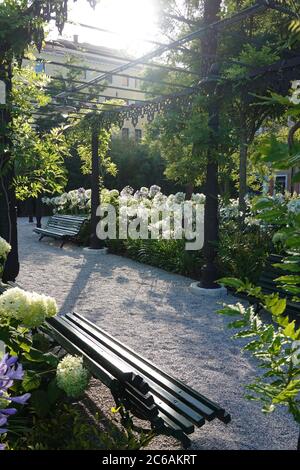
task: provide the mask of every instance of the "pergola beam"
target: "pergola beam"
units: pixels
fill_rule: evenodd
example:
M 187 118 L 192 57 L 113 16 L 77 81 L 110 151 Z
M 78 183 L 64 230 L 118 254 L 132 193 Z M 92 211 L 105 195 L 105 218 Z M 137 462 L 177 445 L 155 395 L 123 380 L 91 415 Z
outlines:
M 123 74 L 114 73 L 113 75 L 130 78 L 135 79 L 146 82 L 159 84 L 177 88 L 179 88 L 192 90 L 196 87 L 192 86 L 189 86 L 181 84 L 169 82 L 161 80 L 156 80 L 146 77 Z M 58 77 L 49 75 L 49 78 L 55 80 L 68 82 L 80 84 L 87 84 L 87 86 L 94 86 L 86 83 L 86 81 L 74 79 L 70 79 L 63 77 Z M 111 88 L 115 89 L 133 91 L 133 89 L 109 85 L 105 85 L 105 88 Z M 139 90 L 134 90 L 136 92 L 151 93 L 153 92 L 146 92 Z M 98 86 L 102 86 L 99 83 Z M 73 90 L 69 91 L 73 93 Z
M 79 66 L 79 65 L 63 63 L 42 58 L 37 58 L 37 61 L 47 64 L 52 64 L 58 66 L 60 66 L 82 70 L 98 72 L 103 73 L 110 73 L 110 71 L 106 71 L 86 66 Z M 191 71 L 178 67 L 169 66 L 160 64 L 145 62 L 139 62 L 143 65 L 147 65 L 150 67 L 158 68 L 163 70 L 181 73 L 184 73 L 190 75 L 194 75 L 199 76 L 199 74 L 195 72 Z M 108 54 L 104 57 L 116 58 L 116 56 Z M 128 58 L 124 59 L 121 60 L 132 60 Z M 98 55 L 102 57 L 102 54 Z M 120 60 L 122 58 L 117 58 Z
M 83 23 L 73 22 L 75 21 L 68 20 L 67 23 L 71 24 L 85 28 L 98 31 L 101 32 L 107 33 L 113 35 L 122 36 L 122 33 L 108 29 L 104 28 L 97 27 L 92 25 L 88 25 Z M 156 41 L 152 40 L 139 36 L 135 39 L 138 39 L 144 42 L 155 45 L 160 46 L 166 45 L 166 44 Z M 87 50 L 86 52 L 91 52 Z M 51 42 L 47 42 L 50 43 L 51 45 Z
M 212 29 L 216 31 L 216 33 L 220 30 L 241 21 L 243 19 L 264 12 L 267 8 L 268 0 L 259 0 L 256 4 L 241 11 L 231 16 L 231 17 L 220 20 L 205 26 L 175 41 L 174 41 L 167 45 L 161 46 L 151 52 L 146 54 L 123 65 L 119 66 L 112 70 L 104 73 L 88 81 L 83 85 L 79 85 L 76 89 L 80 91 L 82 89 L 104 80 L 110 75 L 120 73 L 133 67 L 149 61 L 154 58 L 162 55 L 163 53 L 199 38 Z M 64 96 L 67 94 L 63 91 L 59 96 Z

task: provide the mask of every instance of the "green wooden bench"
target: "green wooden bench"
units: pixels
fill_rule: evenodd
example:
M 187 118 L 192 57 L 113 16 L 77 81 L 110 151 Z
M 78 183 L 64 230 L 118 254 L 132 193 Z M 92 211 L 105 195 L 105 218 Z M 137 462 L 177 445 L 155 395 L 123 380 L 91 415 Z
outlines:
M 173 435 L 181 441 L 186 448 L 191 444 L 187 435 L 193 432 L 195 426 L 200 427 L 216 418 L 226 424 L 230 422 L 230 416 L 223 408 L 200 393 L 164 371 L 112 336 L 76 312 L 65 316 L 48 319 L 47 323 L 50 328 L 48 332 L 65 350 L 73 354 L 83 356 L 85 364 L 96 377 L 109 387 L 115 400 L 117 407 L 121 405 L 141 419 L 150 421 L 152 429 L 159 434 Z
M 66 241 L 72 241 L 80 243 L 79 235 L 83 226 L 87 221 L 87 216 L 58 215 L 54 215 L 49 218 L 44 228 L 36 228 L 32 231 L 40 235 L 39 242 L 45 237 L 51 237 L 56 239 L 61 240 L 61 249 Z

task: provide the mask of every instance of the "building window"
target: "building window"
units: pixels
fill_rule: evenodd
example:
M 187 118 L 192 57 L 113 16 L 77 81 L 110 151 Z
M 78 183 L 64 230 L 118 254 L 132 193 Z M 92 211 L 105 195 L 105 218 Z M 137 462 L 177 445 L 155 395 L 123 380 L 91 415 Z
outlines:
M 288 189 L 287 186 L 287 175 L 276 175 L 275 178 L 275 188 L 274 186 L 275 193 L 283 193 Z
M 130 87 L 129 86 L 129 77 L 125 76 L 123 76 L 122 79 L 122 86 Z
M 135 88 L 140 88 L 140 80 L 139 79 L 135 79 Z
M 35 72 L 37 73 L 41 73 L 45 72 L 45 63 L 43 62 L 38 62 L 35 66 Z
M 124 139 L 128 139 L 129 137 L 129 128 L 123 128 L 122 131 L 122 138 Z
M 142 137 L 142 130 L 140 129 L 135 129 L 135 140 L 137 141 L 141 141 Z

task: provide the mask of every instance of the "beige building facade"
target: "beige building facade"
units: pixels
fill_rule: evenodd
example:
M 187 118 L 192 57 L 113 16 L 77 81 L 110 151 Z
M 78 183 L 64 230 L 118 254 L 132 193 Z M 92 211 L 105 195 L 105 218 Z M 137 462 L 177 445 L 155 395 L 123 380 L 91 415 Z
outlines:
M 92 45 L 85 43 L 79 43 L 77 37 L 74 37 L 74 41 L 60 40 L 48 42 L 37 58 L 41 60 L 34 64 L 37 72 L 43 72 L 52 77 L 66 78 L 69 71 L 73 69 L 80 71 L 80 76 L 74 80 L 86 82 L 95 78 L 97 76 L 109 72 L 123 64 L 128 63 L 128 58 L 123 58 L 124 54 L 117 50 Z M 128 106 L 137 104 L 145 100 L 145 95 L 141 89 L 142 82 L 138 77 L 142 75 L 143 71 L 143 66 L 136 66 L 129 69 L 122 75 L 110 74 L 103 83 L 105 87 L 99 94 L 98 101 L 103 103 L 108 100 L 113 99 L 122 100 L 122 104 Z M 125 139 L 131 138 L 139 142 L 143 138 L 146 119 L 140 118 L 135 128 L 130 120 L 125 121 L 123 127 L 117 135 Z M 68 63 L 72 67 L 64 67 L 59 64 Z M 87 88 L 82 90 L 82 92 L 88 92 Z M 79 85 L 74 83 L 74 87 Z

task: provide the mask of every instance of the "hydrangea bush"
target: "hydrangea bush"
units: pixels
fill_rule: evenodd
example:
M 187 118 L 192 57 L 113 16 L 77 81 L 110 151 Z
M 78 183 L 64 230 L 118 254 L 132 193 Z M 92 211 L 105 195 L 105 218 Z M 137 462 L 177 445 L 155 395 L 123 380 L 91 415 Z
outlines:
M 15 288 L 9 289 L 0 296 L 0 323 L 5 324 L 9 323 L 13 320 L 23 326 L 31 328 L 40 326 L 44 322 L 47 317 L 52 317 L 56 315 L 58 311 L 58 308 L 55 300 L 48 296 L 39 294 L 32 292 L 27 292 L 17 287 Z
M 7 433 L 8 448 L 26 448 L 27 434 L 34 432 L 33 428 L 36 424 L 53 415 L 57 405 L 65 403 L 68 397 L 74 398 L 82 394 L 87 386 L 89 378 L 89 373 L 83 366 L 82 359 L 68 355 L 61 361 L 61 354 L 58 355 L 57 344 L 47 333 L 47 325 L 44 320 L 57 314 L 58 308 L 55 300 L 48 296 L 26 291 L 19 288 L 10 288 L 0 295 L 0 337 L 10 355 L 6 354 L 0 364 L 0 434 L 6 433 L 7 429 L 6 424 L 7 418 L 15 414 L 16 409 L 9 406 L 12 402 L 23 404 L 28 400 L 30 407 L 26 410 L 21 410 L 22 427 L 21 431 L 16 435 L 12 432 Z M 7 390 L 13 386 L 17 396 L 13 396 Z M 12 417 L 10 431 L 14 430 L 14 422 Z M 17 363 L 17 357 L 23 365 L 24 369 Z M 13 384 L 13 380 L 18 380 L 17 384 Z M 24 428 L 25 435 L 21 435 Z
M 176 204 L 182 204 L 185 200 L 185 193 L 180 192 L 167 196 L 162 193 L 160 187 L 153 184 L 150 188 L 142 187 L 136 191 L 131 187 L 127 185 L 120 193 L 117 189 L 109 190 L 104 187 L 101 191 L 101 202 L 104 203 L 118 205 L 122 208 L 126 206 L 133 209 L 142 205 L 149 209 L 152 207 L 160 206 L 169 209 Z M 60 196 L 52 198 L 43 198 L 43 203 L 53 208 L 53 213 L 80 214 L 89 214 L 91 209 L 91 190 L 86 190 L 82 187 L 77 190 L 73 190 Z M 198 193 L 192 195 L 191 200 L 192 204 L 205 204 L 205 195 Z
M 253 205 L 253 199 L 247 198 L 246 203 L 246 218 L 242 221 L 237 198 L 224 202 L 220 196 L 219 205 L 220 237 L 218 252 L 219 267 L 221 275 L 240 276 L 256 281 L 259 277 L 270 251 L 274 251 L 272 244 L 272 237 L 276 227 L 268 222 L 255 217 L 257 210 Z M 190 233 L 182 231 L 183 240 L 179 239 L 173 225 L 167 225 L 168 237 L 165 237 L 164 223 L 161 219 L 153 225 L 148 224 L 148 230 L 154 229 L 159 235 L 158 240 L 131 239 L 123 240 L 107 240 L 107 246 L 113 253 L 125 254 L 134 259 L 178 273 L 198 279 L 200 276 L 203 259 L 200 251 L 188 253 L 185 249 L 185 240 L 190 238 Z M 196 204 L 202 205 L 204 214 L 205 195 L 200 193 L 193 194 L 190 201 L 186 201 L 185 193 L 179 192 L 168 196 L 162 193 L 161 188 L 153 184 L 150 188 L 142 187 L 136 191 L 131 186 L 126 186 L 122 191 L 101 189 L 101 202 L 105 204 L 112 204 L 116 206 L 119 216 L 128 222 L 138 215 L 143 221 L 148 220 L 150 209 L 159 208 L 167 212 L 184 203 L 189 204 L 193 211 Z M 53 207 L 55 213 L 77 213 L 90 211 L 90 200 L 91 192 L 81 188 L 65 194 L 58 198 L 46 199 L 45 202 Z M 284 194 L 268 198 L 279 204 L 284 200 L 286 206 L 291 213 L 299 210 L 299 197 Z M 275 247 L 279 249 L 279 244 L 275 242 Z M 90 237 L 88 229 L 86 240 Z
M 51 198 L 48 197 L 42 198 L 42 202 L 47 205 L 53 208 L 53 213 L 64 213 L 76 215 L 77 214 L 89 214 L 91 209 L 91 189 L 78 188 L 80 189 L 70 191 L 59 196 Z

